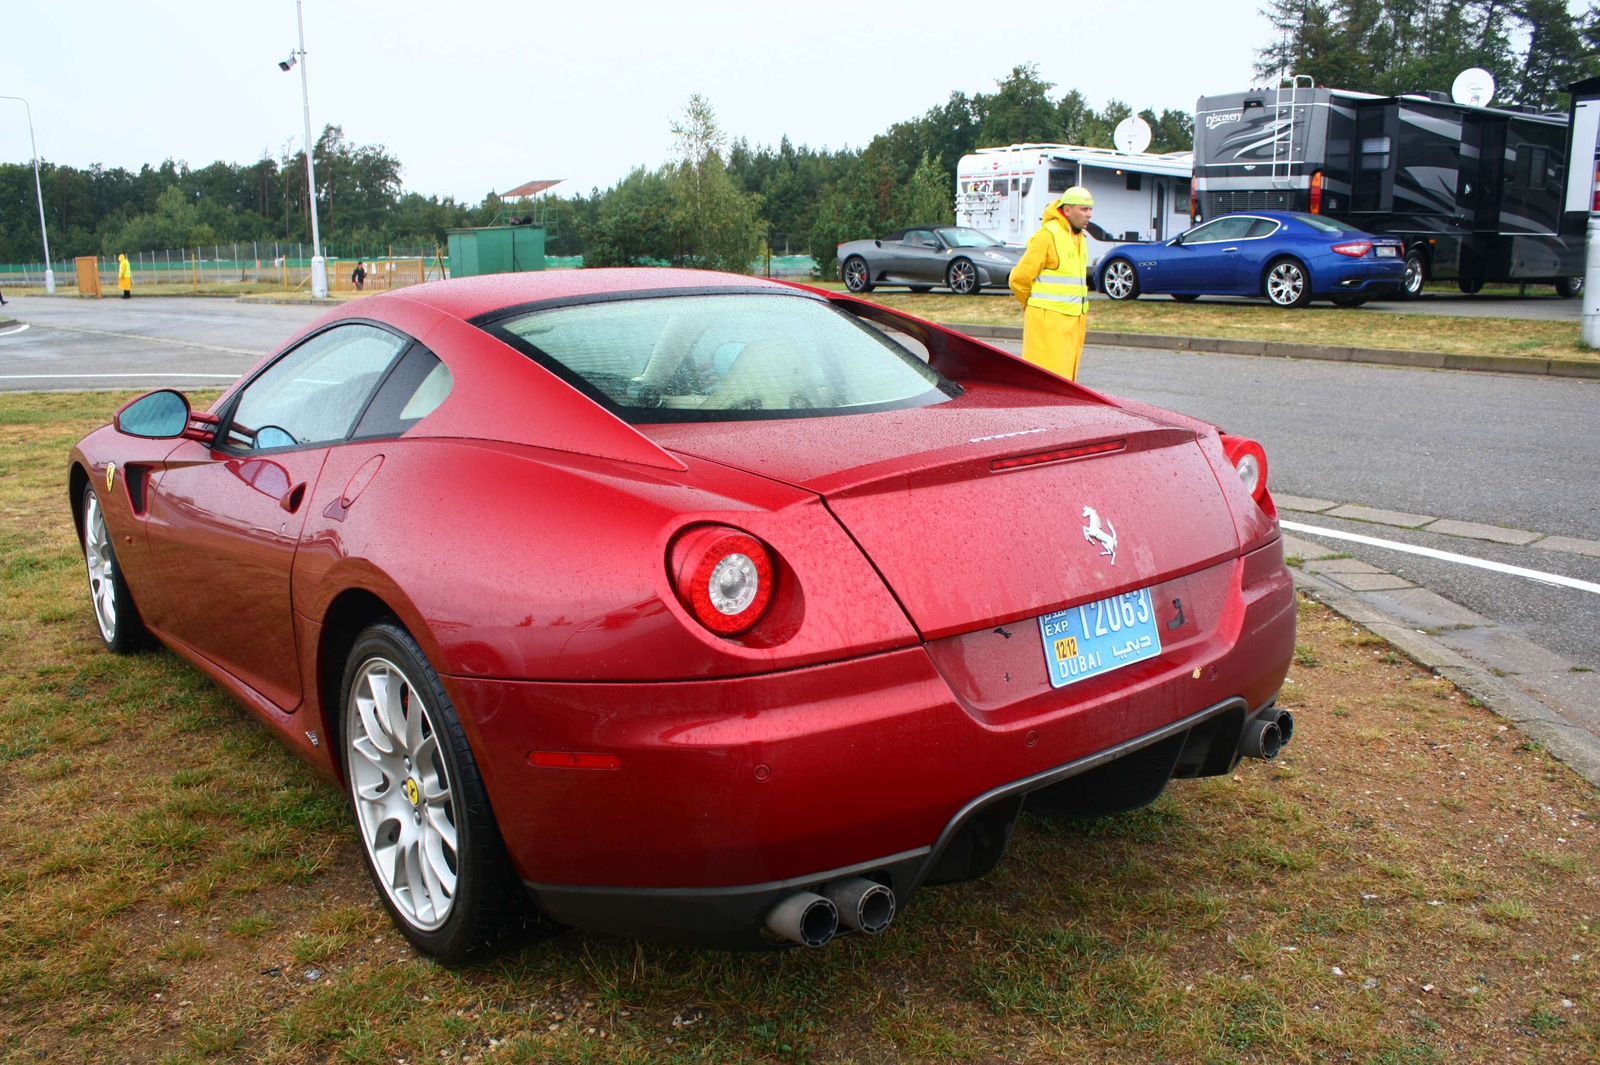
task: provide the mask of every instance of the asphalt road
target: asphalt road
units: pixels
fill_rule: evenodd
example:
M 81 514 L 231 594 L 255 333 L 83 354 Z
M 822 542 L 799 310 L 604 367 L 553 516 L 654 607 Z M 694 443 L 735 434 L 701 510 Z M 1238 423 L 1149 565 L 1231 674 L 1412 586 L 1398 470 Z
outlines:
M 227 298 L 169 298 L 80 300 L 73 298 L 11 295 L 0 314 L 26 324 L 28 328 L 0 327 L 0 391 L 221 387 L 243 373 L 302 326 L 325 311 L 325 307 L 240 303 Z
M 1279 492 L 1600 541 L 1600 383 L 1552 378 L 1420 370 L 1342 363 L 1118 348 L 1091 348 L 1085 355 L 1083 384 L 1196 415 L 1263 442 L 1270 459 L 1269 483 Z M 247 369 L 324 309 L 211 299 L 79 300 L 18 297 L 3 312 L 29 324 L 25 331 L 0 334 L 0 390 L 221 386 Z M 1373 547 L 1349 545 L 1349 552 L 1454 600 L 1580 663 L 1600 668 L 1600 596 Z M 1600 583 L 1600 559 L 1530 547 L 1515 547 L 1312 515 L 1296 515 L 1309 524 L 1354 531 Z
M 1457 293 L 1426 293 L 1414 300 L 1390 300 L 1376 301 L 1363 305 L 1358 312 L 1371 312 L 1469 317 L 1496 317 L 1541 320 L 1581 321 L 1581 298 L 1558 298 L 1548 286 L 1537 286 L 1526 296 L 1481 294 L 1470 296 Z M 1207 297 L 1195 302 L 1200 304 L 1237 302 L 1266 305 L 1264 300 L 1253 300 L 1231 297 Z M 1170 297 L 1151 296 L 1146 299 L 1158 300 Z M 1323 302 L 1314 306 L 1330 306 Z

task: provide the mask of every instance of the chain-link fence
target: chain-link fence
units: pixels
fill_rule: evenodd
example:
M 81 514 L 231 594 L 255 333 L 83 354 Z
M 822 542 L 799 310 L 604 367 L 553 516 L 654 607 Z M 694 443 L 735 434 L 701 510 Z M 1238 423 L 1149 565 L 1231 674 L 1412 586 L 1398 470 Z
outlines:
M 293 291 L 310 287 L 312 247 L 306 242 L 243 242 L 128 254 L 133 286 L 155 285 L 181 287 L 228 285 L 271 286 Z M 351 275 L 358 261 L 366 266 L 364 289 L 386 289 L 448 277 L 448 256 L 435 247 L 393 245 L 379 248 L 325 246 L 330 290 L 352 290 L 356 287 Z M 44 286 L 44 263 L 0 264 L 0 287 L 19 288 Z M 103 290 L 116 290 L 120 263 L 115 256 L 96 256 L 96 268 Z M 79 277 L 75 259 L 52 262 L 57 289 L 76 289 Z
M 222 286 L 250 286 L 251 292 L 270 287 L 292 292 L 310 289 L 312 248 L 308 242 L 239 242 L 238 243 L 130 253 L 128 257 L 134 289 L 153 284 L 174 289 Z M 367 270 L 362 290 L 384 290 L 449 277 L 449 257 L 441 247 L 389 245 L 379 247 L 328 245 L 325 249 L 330 291 L 353 291 L 356 287 L 352 274 L 358 262 Z M 752 275 L 805 280 L 813 277 L 817 265 L 810 256 L 777 253 L 784 245 L 774 242 L 773 253 L 761 255 L 749 271 Z M 43 288 L 44 263 L 0 264 L 0 288 Z M 104 292 L 116 290 L 119 264 L 115 256 L 97 256 L 94 263 Z M 75 290 L 79 281 L 75 259 L 65 259 L 52 263 L 57 289 Z M 550 270 L 583 267 L 583 256 L 550 257 L 546 261 Z

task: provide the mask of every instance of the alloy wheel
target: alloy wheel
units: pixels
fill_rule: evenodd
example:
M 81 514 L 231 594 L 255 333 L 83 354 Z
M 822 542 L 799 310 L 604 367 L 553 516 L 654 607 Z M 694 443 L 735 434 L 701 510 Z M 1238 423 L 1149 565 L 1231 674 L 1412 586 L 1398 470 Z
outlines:
M 1415 297 L 1421 294 L 1425 280 L 1425 271 L 1421 258 L 1415 254 L 1408 257 L 1405 263 L 1402 285 L 1403 294 L 1407 297 Z
M 858 258 L 853 258 L 845 263 L 845 283 L 848 290 L 852 292 L 860 292 L 866 290 L 868 279 L 868 272 L 865 262 Z
M 115 640 L 117 618 L 116 583 L 113 567 L 113 556 L 107 527 L 98 500 L 92 490 L 86 493 L 84 520 L 84 546 L 92 604 L 103 639 L 109 644 Z
M 380 884 L 395 908 L 419 930 L 430 931 L 440 928 L 449 917 L 455 899 L 460 863 L 454 795 L 434 723 L 421 693 L 395 662 L 375 655 L 361 664 L 350 692 L 345 731 L 348 747 L 349 781 L 361 834 Z
M 1267 285 L 1268 295 L 1272 302 L 1280 306 L 1288 307 L 1296 305 L 1301 299 L 1305 289 L 1305 276 L 1303 270 L 1295 263 L 1286 261 L 1278 264 L 1269 272 Z
M 1108 296 L 1117 300 L 1129 299 L 1133 292 L 1135 281 L 1133 269 L 1126 261 L 1118 260 L 1107 266 L 1102 282 L 1103 286 Z
M 962 295 L 969 294 L 978 288 L 976 269 L 972 263 L 962 260 L 951 264 L 948 271 L 948 284 L 954 293 Z

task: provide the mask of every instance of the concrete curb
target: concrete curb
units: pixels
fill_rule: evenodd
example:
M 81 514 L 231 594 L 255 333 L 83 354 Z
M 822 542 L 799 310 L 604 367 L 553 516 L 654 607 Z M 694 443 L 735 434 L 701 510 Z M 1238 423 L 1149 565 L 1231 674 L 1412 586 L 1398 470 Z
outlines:
M 1341 616 L 1376 633 L 1411 660 L 1446 679 L 1508 721 L 1591 784 L 1600 789 L 1600 738 L 1557 714 L 1537 698 L 1504 681 L 1402 621 L 1370 605 L 1352 593 L 1316 575 L 1293 569 L 1296 587 Z
M 1600 360 L 1591 361 L 1480 354 L 1460 354 L 1394 349 L 1367 348 L 1225 338 L 1089 330 L 1087 340 L 1088 344 L 1330 361 L 1352 362 L 1420 368 L 1541 375 L 1600 380 Z M 939 324 L 974 337 L 1013 340 L 1022 339 L 1022 327 L 950 323 Z
M 233 298 L 235 302 L 250 304 L 302 305 L 321 306 L 341 306 L 350 301 L 327 298 L 320 299 L 314 298 L 306 298 L 300 299 L 263 296 L 237 296 Z

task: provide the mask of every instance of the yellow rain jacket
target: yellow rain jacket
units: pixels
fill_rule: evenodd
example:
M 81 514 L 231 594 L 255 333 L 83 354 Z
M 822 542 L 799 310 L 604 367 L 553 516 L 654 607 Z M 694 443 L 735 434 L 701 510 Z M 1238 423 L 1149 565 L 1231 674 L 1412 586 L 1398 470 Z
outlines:
M 1029 239 L 1024 255 L 1010 274 L 1009 285 L 1015 297 L 1025 306 L 1023 349 L 1022 356 L 1026 360 L 1070 380 L 1076 378 L 1087 329 L 1087 238 L 1081 233 L 1074 234 L 1058 200 L 1046 207 L 1041 228 Z
M 130 292 L 132 287 L 131 278 L 131 268 L 125 254 L 119 254 L 118 259 L 119 263 L 118 270 L 118 288 L 125 292 Z

